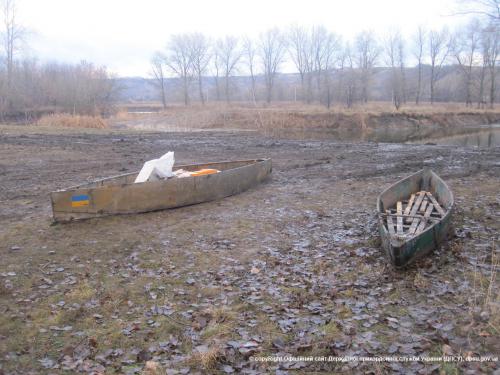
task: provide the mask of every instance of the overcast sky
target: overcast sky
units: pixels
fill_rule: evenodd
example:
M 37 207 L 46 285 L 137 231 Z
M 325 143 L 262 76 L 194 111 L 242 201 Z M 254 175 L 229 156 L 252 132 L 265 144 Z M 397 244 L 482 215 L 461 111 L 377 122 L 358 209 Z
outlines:
M 305 25 L 323 25 L 347 39 L 352 39 L 356 33 L 362 30 L 370 30 L 382 36 L 392 28 L 398 28 L 406 35 L 412 35 L 420 24 L 434 29 L 447 25 L 452 28 L 465 20 L 452 15 L 456 7 L 454 0 L 302 0 L 242 0 L 143 0 L 137 1 L 115 0 L 18 0 L 18 21 L 30 31 L 27 54 L 38 57 L 42 61 L 55 60 L 69 62 L 77 62 L 83 59 L 108 67 L 110 71 L 122 76 L 148 76 L 151 55 L 166 44 L 169 34 L 198 31 L 213 37 L 219 37 L 227 34 L 256 36 L 265 29 L 276 26 L 283 28 L 294 22 Z

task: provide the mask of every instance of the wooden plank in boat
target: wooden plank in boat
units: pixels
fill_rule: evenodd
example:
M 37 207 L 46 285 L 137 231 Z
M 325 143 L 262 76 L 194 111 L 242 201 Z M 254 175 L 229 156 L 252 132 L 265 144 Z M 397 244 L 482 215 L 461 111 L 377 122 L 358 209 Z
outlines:
M 402 203 L 403 202 L 399 201 L 397 203 L 397 233 L 399 234 L 403 234 L 403 226 L 402 207 Z
M 422 215 L 417 214 L 413 216 L 411 215 L 404 215 L 403 213 L 402 217 L 404 218 L 421 219 L 425 217 Z M 380 214 L 383 216 L 389 216 L 396 217 L 401 216 L 394 213 L 387 213 L 385 214 Z M 440 219 L 438 218 L 433 216 L 431 216 L 435 214 L 434 210 L 433 213 L 432 212 L 430 219 L 434 220 L 435 221 Z M 405 226 L 409 226 L 409 224 L 402 224 Z M 390 212 L 388 209 L 386 212 Z
M 420 222 L 420 219 L 414 219 L 408 231 L 408 234 L 413 235 L 415 232 Z
M 417 212 L 420 206 L 425 195 L 425 192 L 423 191 L 419 191 L 421 192 L 418 192 L 416 196 L 417 196 L 416 200 L 410 212 L 410 215 L 414 216 Z M 413 222 L 413 218 L 408 221 Z
M 424 198 L 420 207 L 419 211 L 423 213 L 427 212 L 426 211 L 427 204 L 430 202 L 425 198 Z
M 418 233 L 424 230 L 428 222 L 429 217 L 430 219 L 431 212 L 432 212 L 434 208 L 433 204 L 429 204 L 424 215 L 424 218 L 418 227 L 416 231 L 416 233 Z
M 431 201 L 434 207 L 443 218 L 446 214 L 446 213 L 437 201 L 433 195 L 429 192 L 426 193 L 427 196 Z
M 392 217 L 392 216 L 389 215 L 389 211 L 386 211 L 387 215 L 387 224 L 388 230 L 390 235 L 393 236 L 395 235 L 394 224 Z
M 404 215 L 409 215 L 415 199 L 415 194 L 411 194 L 411 196 L 406 207 L 404 211 Z M 409 223 L 411 221 L 407 218 L 406 218 L 405 222 Z

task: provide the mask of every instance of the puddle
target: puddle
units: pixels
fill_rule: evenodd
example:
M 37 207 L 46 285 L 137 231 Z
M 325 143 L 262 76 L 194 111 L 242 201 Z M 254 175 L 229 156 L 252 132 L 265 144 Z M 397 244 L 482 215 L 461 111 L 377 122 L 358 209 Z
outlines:
M 392 127 L 384 127 L 377 129 L 371 129 L 363 132 L 357 131 L 342 131 L 327 129 L 311 129 L 303 130 L 299 129 L 287 130 L 283 129 L 269 130 L 261 132 L 266 136 L 283 139 L 304 140 L 332 140 L 352 142 L 406 143 L 423 144 L 429 143 L 443 145 L 453 145 L 465 147 L 493 147 L 500 146 L 500 125 L 489 125 L 485 126 L 452 128 L 435 127 L 405 128 L 399 129 Z

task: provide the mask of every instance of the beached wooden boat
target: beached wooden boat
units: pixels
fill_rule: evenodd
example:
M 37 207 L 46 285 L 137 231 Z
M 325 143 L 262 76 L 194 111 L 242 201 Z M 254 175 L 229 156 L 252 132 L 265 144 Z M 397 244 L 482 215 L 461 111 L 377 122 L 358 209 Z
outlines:
M 427 168 L 395 183 L 380 194 L 377 201 L 377 206 L 379 217 L 379 229 L 383 246 L 392 264 L 396 267 L 403 267 L 434 249 L 448 236 L 451 226 L 451 216 L 454 203 L 453 194 L 445 182 L 435 173 Z
M 242 192 L 264 180 L 272 172 L 272 164 L 271 159 L 253 160 L 232 161 L 203 164 L 174 166 L 174 170 L 181 169 L 188 171 L 198 171 L 202 169 L 218 169 L 220 173 L 180 178 L 173 178 L 151 182 L 133 183 L 138 172 L 120 175 L 50 193 L 51 197 L 54 221 L 59 222 L 90 218 L 109 215 L 139 213 L 178 207 L 210 201 L 233 195 Z

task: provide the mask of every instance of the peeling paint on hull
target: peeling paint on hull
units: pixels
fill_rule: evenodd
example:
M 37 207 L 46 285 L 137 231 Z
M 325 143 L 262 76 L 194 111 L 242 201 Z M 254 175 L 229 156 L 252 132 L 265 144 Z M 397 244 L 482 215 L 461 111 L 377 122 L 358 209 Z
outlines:
M 220 162 L 204 164 L 175 166 L 188 171 L 212 168 L 220 170 L 220 173 L 182 178 L 174 178 L 166 180 L 133 184 L 137 172 L 112 177 L 90 183 L 51 193 L 51 197 L 54 221 L 60 222 L 112 215 L 139 213 L 186 206 L 214 200 L 240 193 L 261 182 L 272 172 L 272 159 L 251 160 Z M 72 205 L 72 196 L 88 196 L 88 205 Z

